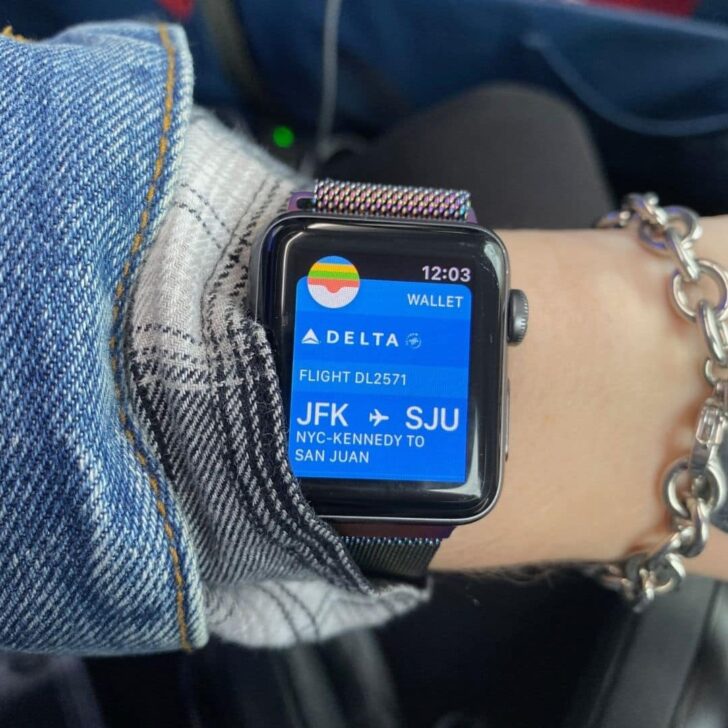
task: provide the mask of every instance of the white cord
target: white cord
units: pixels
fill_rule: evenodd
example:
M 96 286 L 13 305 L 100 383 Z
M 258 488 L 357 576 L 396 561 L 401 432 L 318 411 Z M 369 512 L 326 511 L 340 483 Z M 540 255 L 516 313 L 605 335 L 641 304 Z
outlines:
M 322 62 L 321 99 L 317 123 L 315 153 L 315 160 L 308 160 L 309 164 L 317 165 L 330 157 L 332 146 L 332 135 L 337 103 L 338 67 L 338 38 L 342 0 L 326 0 L 324 16 L 322 40 Z M 303 169 L 304 172 L 312 173 L 313 169 L 309 170 Z

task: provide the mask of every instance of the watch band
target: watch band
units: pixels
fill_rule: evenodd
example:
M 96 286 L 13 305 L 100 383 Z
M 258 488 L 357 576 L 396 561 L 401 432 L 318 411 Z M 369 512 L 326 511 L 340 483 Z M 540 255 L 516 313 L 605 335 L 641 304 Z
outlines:
M 365 217 L 406 218 L 421 220 L 477 222 L 472 206 L 469 192 L 461 190 L 355 182 L 325 179 L 316 181 L 313 192 L 297 194 L 292 197 L 290 206 L 295 209 L 300 200 L 305 200 L 312 211 L 325 214 L 342 214 Z M 424 578 L 430 563 L 441 543 L 442 537 L 412 535 L 413 526 L 403 527 L 408 536 L 365 535 L 366 526 L 362 524 L 358 527 L 359 535 L 347 535 L 345 525 L 341 523 L 342 540 L 356 563 L 367 575 L 416 581 Z M 432 533 L 432 527 L 423 526 L 422 533 Z M 452 528 L 441 529 L 447 535 Z
M 416 580 L 423 578 L 430 563 L 441 543 L 442 538 L 412 537 L 341 536 L 343 541 L 353 559 L 367 575 Z
M 316 181 L 313 193 L 310 199 L 311 209 L 315 212 L 373 217 L 411 218 L 421 220 L 475 221 L 469 191 L 343 181 L 326 179 Z

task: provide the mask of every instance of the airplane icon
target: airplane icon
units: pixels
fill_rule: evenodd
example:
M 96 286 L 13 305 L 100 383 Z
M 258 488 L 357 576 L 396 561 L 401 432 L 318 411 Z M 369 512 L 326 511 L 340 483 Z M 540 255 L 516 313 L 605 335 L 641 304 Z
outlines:
M 375 408 L 373 412 L 370 412 L 369 417 L 369 421 L 373 422 L 375 427 L 379 425 L 381 422 L 386 421 L 390 419 L 390 417 L 379 412 L 379 410 Z
M 320 344 L 320 341 L 317 336 L 313 329 L 309 329 L 303 337 L 301 341 L 302 344 L 314 344 L 312 345 Z

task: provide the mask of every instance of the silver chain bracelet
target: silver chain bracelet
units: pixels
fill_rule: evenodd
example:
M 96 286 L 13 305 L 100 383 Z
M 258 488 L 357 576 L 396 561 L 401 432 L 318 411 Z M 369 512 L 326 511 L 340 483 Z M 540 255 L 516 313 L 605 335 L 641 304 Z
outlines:
M 671 259 L 676 268 L 672 275 L 670 289 L 673 304 L 682 317 L 697 324 L 703 335 L 708 353 L 702 373 L 712 390 L 701 409 L 691 453 L 668 466 L 662 481 L 663 497 L 672 520 L 672 533 L 651 550 L 641 551 L 618 563 L 597 566 L 589 571 L 609 588 L 619 591 L 636 611 L 642 611 L 653 602 L 657 595 L 668 593 L 679 587 L 685 577 L 684 558 L 696 557 L 705 549 L 712 514 L 724 504 L 728 490 L 725 471 L 719 453 L 728 423 L 728 269 L 713 261 L 696 257 L 693 246 L 703 234 L 698 215 L 685 207 L 659 207 L 657 194 L 630 194 L 624 199 L 621 209 L 607 214 L 595 223 L 597 228 L 623 228 L 637 220 L 639 240 L 648 250 Z M 688 287 L 702 282 L 707 277 L 714 282 L 720 294 L 716 304 L 702 297 L 693 309 L 687 294 Z

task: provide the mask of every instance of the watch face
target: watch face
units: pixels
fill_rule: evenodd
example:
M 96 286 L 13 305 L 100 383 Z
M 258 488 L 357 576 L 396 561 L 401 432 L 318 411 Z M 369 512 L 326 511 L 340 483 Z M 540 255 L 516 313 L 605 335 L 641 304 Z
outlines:
M 491 232 L 468 224 L 356 220 L 296 215 L 283 217 L 270 228 L 260 249 L 257 313 L 272 335 L 289 424 L 288 449 L 291 467 L 318 513 L 334 518 L 411 520 L 450 522 L 474 519 L 485 512 L 496 499 L 501 477 L 507 263 L 503 246 Z

